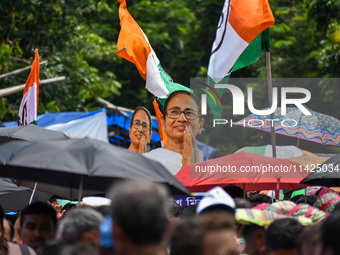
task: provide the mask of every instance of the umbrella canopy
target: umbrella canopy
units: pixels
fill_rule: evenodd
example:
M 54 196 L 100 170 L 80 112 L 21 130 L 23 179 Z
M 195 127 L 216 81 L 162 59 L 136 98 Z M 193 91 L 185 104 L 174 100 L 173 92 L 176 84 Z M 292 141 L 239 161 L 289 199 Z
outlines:
M 281 115 L 281 109 L 279 106 L 274 112 L 275 133 L 306 140 L 327 145 L 335 145 L 340 146 L 340 121 L 334 117 L 316 112 L 312 110 L 308 109 L 311 113 L 311 115 L 305 115 L 301 110 L 296 107 L 287 107 L 286 115 Z M 244 126 L 258 129 L 267 132 L 271 132 L 272 121 L 270 121 L 270 115 L 258 115 L 252 114 L 239 121 L 236 125 Z
M 4 211 L 5 212 L 21 210 L 22 209 L 29 204 L 32 192 L 32 189 L 30 188 L 16 185 L 13 181 L 7 178 L 0 178 L 0 203 Z M 52 195 L 44 192 L 36 191 L 34 196 L 32 202 L 41 201 L 47 201 Z
M 302 225 L 307 226 L 312 225 L 312 220 L 306 217 L 302 216 L 298 216 L 292 217 L 284 215 L 278 214 L 274 212 L 267 210 L 262 210 L 250 208 L 238 208 L 236 211 L 235 217 L 237 222 L 243 225 L 254 224 L 261 226 L 271 225 L 270 224 L 277 219 L 288 218 L 293 218 L 299 221 Z
M 147 159 L 141 155 L 98 140 L 86 138 L 80 138 L 74 139 L 50 141 L 12 141 L 0 146 L 0 175 L 6 177 L 27 181 L 38 182 L 37 190 L 38 189 L 72 200 L 79 198 L 78 189 L 83 190 L 82 195 L 86 196 L 106 193 L 114 180 L 121 179 L 140 179 L 164 183 L 168 185 L 173 194 L 188 194 L 188 192 L 165 167 L 155 161 Z
M 276 152 L 276 158 L 281 158 L 285 159 L 302 156 L 303 154 L 301 150 L 295 146 L 287 145 L 283 146 L 275 146 Z M 272 145 L 265 145 L 261 146 L 247 146 L 240 149 L 235 152 L 236 153 L 242 151 L 250 152 L 256 154 L 265 156 L 270 157 L 272 157 Z
M 326 161 L 322 164 L 320 164 L 318 168 L 314 169 L 313 172 L 309 173 L 309 175 L 301 181 L 301 183 L 306 184 L 319 186 L 336 187 L 340 187 L 340 155 L 339 155 L 332 157 Z
M 70 139 L 68 136 L 61 132 L 47 129 L 37 126 L 33 124 L 30 124 L 25 126 L 9 127 L 4 127 L 0 128 L 0 144 L 3 143 L 13 140 L 25 140 L 29 141 L 42 140 L 40 141 L 46 140 L 44 141 L 53 140 L 59 140 Z
M 284 159 L 272 158 L 243 151 L 225 156 L 202 162 L 194 163 L 187 166 L 182 169 L 176 174 L 176 178 L 191 192 L 203 192 L 208 190 L 215 186 L 220 186 L 224 187 L 230 185 L 236 185 L 248 191 L 276 189 L 296 189 L 306 187 L 306 185 L 301 185 L 300 182 L 308 174 L 300 164 Z

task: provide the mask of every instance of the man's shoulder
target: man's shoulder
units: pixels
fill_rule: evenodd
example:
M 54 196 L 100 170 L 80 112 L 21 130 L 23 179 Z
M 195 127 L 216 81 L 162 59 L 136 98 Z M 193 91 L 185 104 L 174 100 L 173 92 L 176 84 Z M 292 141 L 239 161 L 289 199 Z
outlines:
M 8 242 L 8 255 L 18 255 L 22 254 L 25 255 L 36 255 L 36 253 L 33 249 L 26 245 L 21 245 L 10 242 Z M 25 250 L 29 253 L 23 253 L 22 250 Z M 20 249 L 23 248 L 25 249 Z

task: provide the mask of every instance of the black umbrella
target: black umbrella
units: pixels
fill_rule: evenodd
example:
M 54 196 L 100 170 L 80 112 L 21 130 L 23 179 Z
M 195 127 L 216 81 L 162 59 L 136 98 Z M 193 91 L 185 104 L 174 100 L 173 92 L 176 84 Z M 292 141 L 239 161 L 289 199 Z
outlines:
M 335 187 L 340 187 L 340 155 L 335 155 L 337 156 L 332 157 L 319 166 L 314 169 L 313 168 L 313 172 L 309 173 L 307 177 L 300 182 L 302 183 L 312 185 L 320 186 Z
M 61 132 L 47 129 L 37 126 L 33 124 L 30 124 L 25 126 L 9 127 L 4 127 L 0 128 L 0 143 L 3 143 L 14 140 L 25 140 L 29 141 L 42 140 L 58 140 L 69 139 L 71 138 Z
M 30 188 L 16 185 L 13 181 L 7 178 L 0 178 L 0 203 L 4 211 L 5 212 L 21 210 L 22 209 L 29 204 L 31 197 L 32 193 L 32 189 Z M 51 196 L 51 194 L 39 191 L 36 191 L 34 196 L 31 202 L 42 201 L 47 201 Z
M 164 183 L 168 185 L 173 195 L 186 194 L 190 194 L 182 185 L 164 166 L 159 163 L 148 159 L 139 154 L 131 152 L 127 150 L 98 140 L 86 138 L 50 141 L 13 141 L 0 145 L 0 175 L 2 176 L 20 180 L 31 181 L 31 187 L 35 181 L 39 183 L 37 189 L 57 195 L 72 200 L 79 199 L 81 195 L 88 195 L 105 194 L 114 180 L 127 179 L 138 179 Z M 24 181 L 19 183 L 23 185 Z

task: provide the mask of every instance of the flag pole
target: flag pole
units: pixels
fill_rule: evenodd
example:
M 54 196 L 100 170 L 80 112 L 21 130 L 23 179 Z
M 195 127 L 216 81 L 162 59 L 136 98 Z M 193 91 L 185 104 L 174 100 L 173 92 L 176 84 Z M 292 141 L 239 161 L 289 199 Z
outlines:
M 271 69 L 270 48 L 270 35 L 269 28 L 266 29 L 266 30 L 262 32 L 262 36 L 263 36 L 262 40 L 261 40 L 264 45 L 264 46 L 266 53 L 266 61 L 267 75 L 268 95 L 269 107 L 271 107 L 273 102 L 273 95 L 272 80 Z M 271 127 L 271 137 L 272 151 L 272 155 L 275 159 L 276 157 L 276 143 L 275 128 L 274 113 L 270 113 L 270 119 L 272 120 Z M 275 193 L 276 197 L 276 201 L 279 201 L 280 197 L 279 186 L 280 179 L 278 179 L 277 185 Z
M 273 100 L 273 94 L 272 83 L 271 70 L 270 51 L 268 53 L 266 50 L 266 57 L 267 75 L 267 79 L 269 103 L 269 107 L 271 107 Z M 273 157 L 276 158 L 276 141 L 275 130 L 274 113 L 271 113 L 270 116 L 271 121 L 272 119 L 271 128 L 271 135 L 272 153 Z
M 269 28 L 266 29 L 266 30 L 262 32 L 262 42 L 264 46 L 266 53 L 266 59 L 267 77 L 268 93 L 268 97 L 269 107 L 271 107 L 273 102 L 273 96 L 272 79 L 271 68 L 270 49 L 270 45 Z M 271 127 L 271 134 L 272 154 L 275 159 L 276 157 L 276 141 L 275 130 L 274 113 L 270 113 L 270 119 L 272 120 Z

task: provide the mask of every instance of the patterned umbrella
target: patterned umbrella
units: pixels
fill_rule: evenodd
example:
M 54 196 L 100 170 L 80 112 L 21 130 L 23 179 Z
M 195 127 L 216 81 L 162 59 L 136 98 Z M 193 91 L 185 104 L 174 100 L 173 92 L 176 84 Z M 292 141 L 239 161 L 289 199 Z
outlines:
M 254 128 L 271 133 L 271 125 L 275 124 L 275 133 L 306 140 L 327 145 L 335 145 L 340 146 L 340 121 L 334 117 L 319 113 L 312 110 L 308 109 L 311 113 L 311 115 L 305 115 L 301 110 L 296 107 L 287 107 L 286 111 L 286 115 L 281 115 L 281 109 L 279 106 L 274 113 L 274 121 L 271 120 L 270 115 L 258 115 L 252 114 L 242 120 L 238 121 L 237 125 Z

